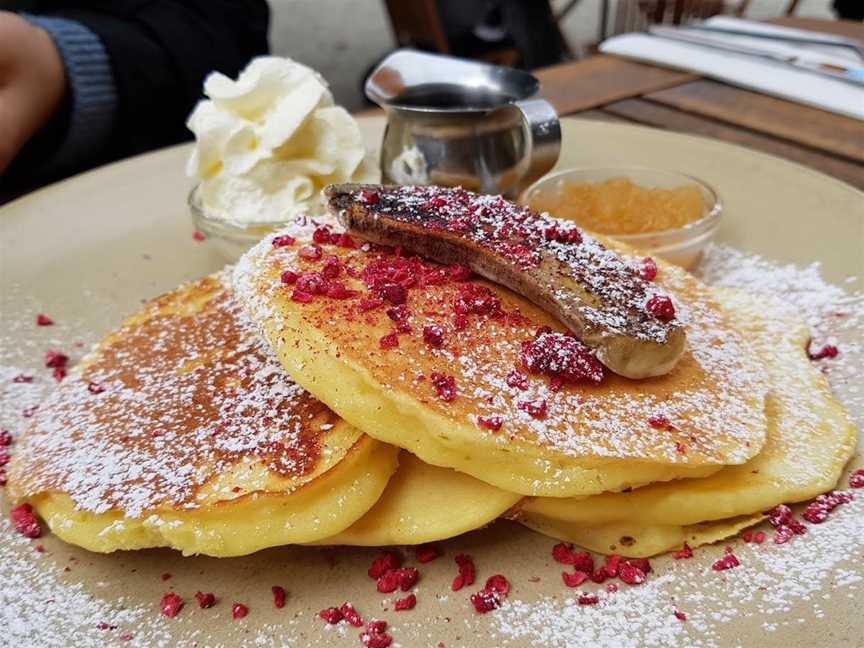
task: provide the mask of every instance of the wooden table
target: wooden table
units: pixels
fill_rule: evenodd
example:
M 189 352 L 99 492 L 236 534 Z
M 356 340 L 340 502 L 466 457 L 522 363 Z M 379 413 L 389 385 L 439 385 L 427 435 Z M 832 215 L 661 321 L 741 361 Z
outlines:
M 553 103 L 560 114 L 634 123 L 720 139 L 783 157 L 823 172 L 864 189 L 864 122 L 725 84 L 692 74 L 605 55 L 598 55 L 584 60 L 549 67 L 535 72 L 543 84 L 542 95 Z M 772 22 L 789 26 L 834 33 L 864 40 L 864 23 L 796 18 L 783 18 Z

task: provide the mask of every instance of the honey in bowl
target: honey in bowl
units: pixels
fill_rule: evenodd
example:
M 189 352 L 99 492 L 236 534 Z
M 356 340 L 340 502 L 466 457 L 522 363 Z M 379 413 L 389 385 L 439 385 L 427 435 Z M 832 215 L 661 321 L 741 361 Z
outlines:
M 640 234 L 680 228 L 701 218 L 703 214 L 703 198 L 698 188 L 692 185 L 669 188 L 651 188 L 641 186 L 624 177 L 614 177 L 600 182 L 579 182 L 560 180 L 558 192 L 540 193 L 529 197 L 529 206 L 538 211 L 546 211 L 558 217 L 572 220 L 582 227 L 601 234 L 614 235 Z
M 535 210 L 573 221 L 586 230 L 612 237 L 645 253 L 660 257 L 685 268 L 693 267 L 701 257 L 705 245 L 710 241 L 718 227 L 721 213 L 721 204 L 713 189 L 697 178 L 675 171 L 657 169 L 616 167 L 612 168 L 575 168 L 551 174 L 538 181 L 522 194 L 521 201 Z

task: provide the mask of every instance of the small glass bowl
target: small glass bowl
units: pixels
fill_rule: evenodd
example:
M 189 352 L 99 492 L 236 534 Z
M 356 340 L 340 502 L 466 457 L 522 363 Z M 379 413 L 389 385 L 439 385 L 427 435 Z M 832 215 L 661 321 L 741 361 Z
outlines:
M 530 206 L 533 198 L 539 195 L 561 192 L 562 183 L 598 183 L 614 178 L 625 177 L 635 184 L 645 188 L 658 188 L 665 189 L 694 186 L 699 190 L 703 205 L 702 214 L 699 219 L 679 228 L 634 234 L 608 235 L 609 237 L 660 257 L 685 268 L 691 268 L 698 262 L 706 245 L 713 237 L 719 225 L 722 209 L 721 202 L 716 192 L 704 182 L 690 175 L 670 170 L 620 167 L 616 168 L 577 168 L 556 172 L 542 178 L 525 190 L 520 197 L 520 202 Z
M 201 202 L 197 185 L 190 193 L 188 197 L 188 203 L 194 227 L 205 235 L 205 240 L 211 244 L 225 260 L 232 263 L 236 261 L 255 244 L 268 234 L 283 227 L 286 223 L 280 222 L 252 223 L 240 225 L 209 217 L 206 213 Z

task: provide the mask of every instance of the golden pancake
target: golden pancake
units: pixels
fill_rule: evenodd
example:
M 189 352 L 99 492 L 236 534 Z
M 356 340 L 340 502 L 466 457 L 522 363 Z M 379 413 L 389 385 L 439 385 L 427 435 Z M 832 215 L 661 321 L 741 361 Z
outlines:
M 379 500 L 363 517 L 341 533 L 316 543 L 365 546 L 410 545 L 443 540 L 485 526 L 507 511 L 521 500 L 521 496 L 496 488 L 462 473 L 424 463 L 404 450 L 400 455 L 398 469 Z
M 685 542 L 692 548 L 713 543 L 734 535 L 743 529 L 761 522 L 763 518 L 762 514 L 757 514 L 685 526 L 667 525 L 612 524 L 603 526 L 590 527 L 536 515 L 522 520 L 523 524 L 536 531 L 545 535 L 577 544 L 582 547 L 603 554 L 616 553 L 625 557 L 644 558 L 681 548 Z
M 580 499 L 539 498 L 526 500 L 521 513 L 532 528 L 537 528 L 540 518 L 545 523 L 554 520 L 570 529 L 608 525 L 671 528 L 768 511 L 779 504 L 806 500 L 834 488 L 855 448 L 856 431 L 842 406 L 832 397 L 827 379 L 805 354 L 810 332 L 804 322 L 788 308 L 739 292 L 716 290 L 717 297 L 737 318 L 742 328 L 754 340 L 770 383 L 770 392 L 767 400 L 768 430 L 766 442 L 760 454 L 746 464 L 724 468 L 710 477 L 645 486 L 628 493 L 606 493 Z M 625 529 L 623 535 L 634 535 Z
M 678 315 L 687 322 L 689 347 L 672 373 L 636 382 L 607 372 L 600 385 L 587 381 L 571 385 L 524 371 L 520 357 L 525 342 L 543 354 L 534 337 L 539 325 L 562 331 L 556 320 L 507 289 L 475 279 L 462 280 L 461 269 L 447 268 L 375 247 L 352 248 L 270 237 L 251 250 L 235 268 L 233 285 L 238 298 L 275 348 L 285 369 L 294 379 L 348 421 L 371 436 L 409 450 L 426 463 L 452 468 L 514 493 L 568 497 L 638 486 L 651 482 L 711 474 L 726 465 L 746 463 L 761 449 L 765 436 L 764 388 L 758 363 L 737 322 L 714 301 L 706 287 L 681 270 L 661 262 L 657 285 L 677 297 Z M 557 332 L 555 340 L 573 341 Z
M 191 554 L 229 556 L 246 554 L 269 546 L 313 541 L 335 535 L 356 521 L 376 503 L 397 465 L 398 450 L 370 438 L 348 424 L 286 377 L 266 344 L 243 317 L 219 275 L 184 286 L 152 302 L 105 338 L 42 404 L 20 443 L 9 473 L 9 495 L 16 501 L 29 501 L 60 538 L 98 552 L 166 546 Z

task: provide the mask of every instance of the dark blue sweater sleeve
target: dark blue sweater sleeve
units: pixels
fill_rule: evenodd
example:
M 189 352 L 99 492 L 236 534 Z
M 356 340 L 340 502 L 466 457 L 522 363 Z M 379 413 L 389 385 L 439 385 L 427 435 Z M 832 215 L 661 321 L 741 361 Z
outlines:
M 108 148 L 117 110 L 117 93 L 106 48 L 95 33 L 77 21 L 58 17 L 21 14 L 29 22 L 44 29 L 50 34 L 60 53 L 64 64 L 69 92 L 65 125 L 53 151 L 46 151 L 47 157 L 41 161 L 35 172 L 54 175 L 85 167 L 92 161 L 99 158 L 104 150 Z
M 268 52 L 269 9 L 266 0 L 80 0 L 73 2 L 58 0 L 33 0 L 27 4 L 28 20 L 50 31 L 66 63 L 70 92 L 58 116 L 30 141 L 0 180 L 13 187 L 32 184 L 105 162 L 176 143 L 191 138 L 184 121 L 201 96 L 203 79 L 214 69 L 235 77 L 251 58 Z M 50 173 L 45 173 L 44 161 L 51 161 Z

